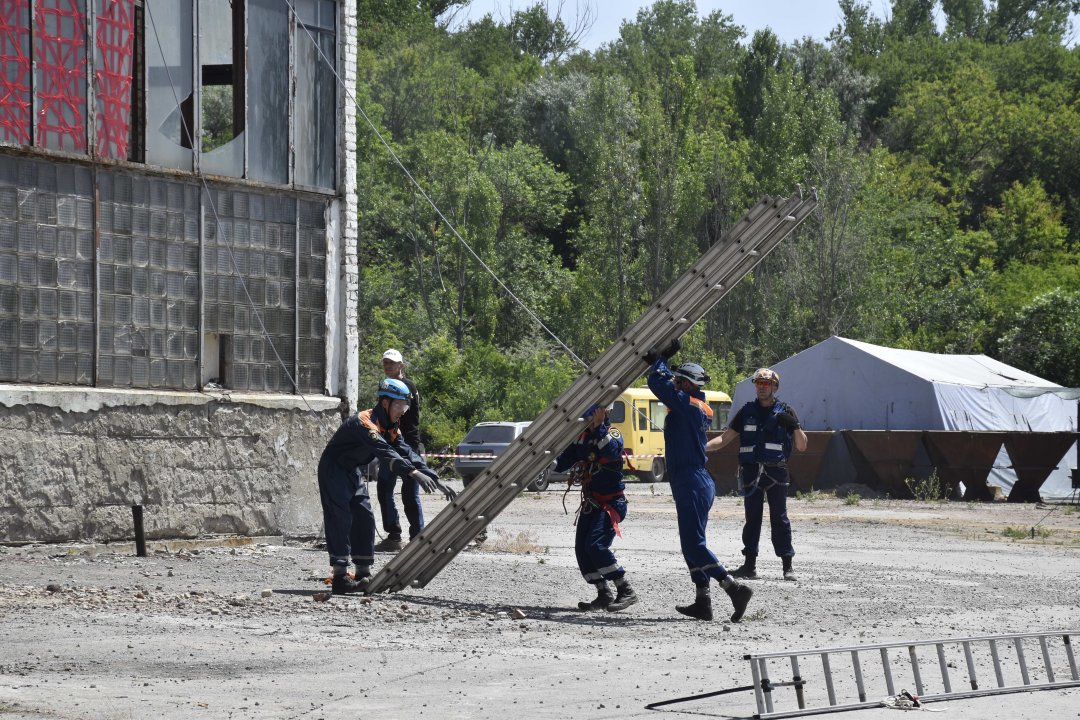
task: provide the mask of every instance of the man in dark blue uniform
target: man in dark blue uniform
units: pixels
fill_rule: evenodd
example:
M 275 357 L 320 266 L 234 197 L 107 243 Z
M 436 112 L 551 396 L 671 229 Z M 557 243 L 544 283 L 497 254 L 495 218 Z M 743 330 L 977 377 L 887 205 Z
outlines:
M 400 351 L 392 348 L 383 353 L 382 366 L 386 377 L 401 381 L 408 388 L 410 395 L 409 407 L 399 420 L 399 430 L 405 441 L 416 454 L 423 455 L 423 447 L 420 441 L 420 395 L 416 385 L 404 373 L 405 362 Z M 403 547 L 401 522 L 395 503 L 394 492 L 398 477 L 389 467 L 379 462 L 376 486 L 383 528 L 387 535 L 374 549 L 382 551 L 398 551 Z M 410 476 L 404 476 L 401 480 L 401 495 L 404 512 L 409 524 L 409 539 L 415 538 L 425 526 L 419 486 Z
M 619 611 L 637 602 L 638 597 L 630 584 L 624 569 L 618 562 L 610 548 L 616 534 L 621 535 L 618 524 L 626 518 L 627 510 L 623 478 L 623 440 L 618 430 L 611 428 L 608 419 L 608 408 L 594 403 L 581 416 L 590 423 L 573 443 L 560 454 L 556 461 L 556 471 L 563 472 L 572 468 L 571 478 L 581 482 L 582 500 L 576 519 L 575 551 L 579 568 L 585 581 L 596 586 L 597 596 L 594 600 L 579 602 L 579 609 Z M 614 582 L 618 596 L 613 597 L 607 581 Z
M 706 469 L 706 430 L 711 427 L 712 411 L 701 389 L 709 379 L 703 368 L 695 363 L 684 363 L 671 370 L 666 361 L 679 350 L 677 339 L 662 351 L 650 351 L 645 358 L 653 365 L 648 380 L 649 389 L 669 408 L 664 425 L 665 454 L 672 493 L 676 506 L 681 548 L 696 589 L 696 599 L 691 605 L 675 607 L 678 612 L 702 620 L 713 620 L 709 579 L 716 579 L 730 597 L 734 610 L 731 619 L 734 623 L 741 619 L 753 593 L 750 588 L 737 582 L 706 545 L 706 525 L 715 495 L 715 483 Z
M 736 578 L 757 579 L 756 563 L 765 502 L 769 504 L 771 539 L 775 554 L 782 559 L 783 579 L 794 581 L 792 533 L 786 506 L 786 498 L 789 481 L 787 462 L 793 447 L 801 452 L 807 448 L 807 438 L 793 409 L 774 396 L 779 387 L 779 374 L 768 368 L 759 368 L 753 376 L 756 398 L 743 406 L 732 419 L 722 435 L 711 440 L 706 446 L 706 452 L 715 452 L 735 437 L 739 436 L 740 484 L 744 497 L 745 522 L 742 535 L 744 564 L 732 573 Z
M 441 483 L 438 477 L 404 441 L 399 431 L 398 422 L 409 406 L 410 396 L 407 386 L 398 380 L 387 378 L 380 383 L 376 404 L 373 408 L 349 417 L 338 429 L 322 453 L 318 468 L 318 478 L 328 552 L 333 573 L 331 591 L 335 594 L 362 592 L 366 586 L 374 558 L 375 521 L 366 484 L 359 470 L 376 457 L 398 476 L 412 478 L 427 492 L 441 490 L 450 501 L 456 494 Z M 350 558 L 355 566 L 355 580 L 347 574 Z

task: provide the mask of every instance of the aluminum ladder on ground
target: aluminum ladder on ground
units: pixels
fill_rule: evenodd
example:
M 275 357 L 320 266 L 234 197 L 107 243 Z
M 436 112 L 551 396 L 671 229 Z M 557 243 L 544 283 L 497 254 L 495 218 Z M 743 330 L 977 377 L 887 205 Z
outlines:
M 585 372 L 411 541 L 373 577 L 366 592 L 398 591 L 408 587 L 423 587 L 483 530 L 551 461 L 581 431 L 581 413 L 593 402 L 610 403 L 648 368 L 642 357 L 653 347 L 661 348 L 688 330 L 812 212 L 817 203 L 816 190 L 804 197 L 801 191 L 787 198 L 763 198 L 685 273 Z
M 753 717 L 762 719 L 791 717 L 882 706 L 882 698 L 897 696 L 898 688 L 910 690 L 912 686 L 920 702 L 927 702 L 1038 690 L 1080 686 L 1080 677 L 1071 639 L 1069 630 L 907 642 L 749 655 L 757 712 Z M 774 690 L 783 687 L 794 687 L 797 709 L 780 709 Z M 769 661 L 781 661 L 784 666 L 790 664 L 791 680 L 777 682 L 769 675 Z M 1030 650 L 1037 648 L 1042 657 L 1041 667 L 1029 667 L 1024 645 Z M 977 665 L 993 666 L 993 679 L 988 683 L 980 678 Z M 866 677 L 872 671 L 885 682 L 868 690 Z M 962 689 L 954 689 L 950 669 L 960 669 Z M 1054 660 L 1059 671 L 1067 666 L 1067 679 L 1058 679 Z M 923 679 L 937 674 L 927 665 L 936 665 L 941 678 Z M 868 693 L 881 692 L 882 697 L 868 698 Z M 827 699 L 828 705 L 807 703 Z M 894 671 L 905 674 L 902 678 L 894 677 Z

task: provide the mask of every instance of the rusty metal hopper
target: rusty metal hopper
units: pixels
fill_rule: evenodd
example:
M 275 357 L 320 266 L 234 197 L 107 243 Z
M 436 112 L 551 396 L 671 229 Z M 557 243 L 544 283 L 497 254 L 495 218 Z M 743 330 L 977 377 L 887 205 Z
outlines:
M 1040 500 L 1039 489 L 1050 473 L 1058 464 L 1080 435 L 1074 432 L 1014 432 L 1007 434 L 1004 442 L 1017 477 L 1017 481 L 1008 496 L 1008 502 L 1036 502 Z
M 807 492 L 815 486 L 823 463 L 826 451 L 833 436 L 834 431 L 807 431 L 808 445 L 805 452 L 793 451 L 788 460 L 789 471 L 791 478 L 792 491 Z
M 887 493 L 892 497 L 911 497 L 911 492 L 904 481 L 912 475 L 912 466 L 922 440 L 923 430 L 844 430 L 842 434 L 855 468 L 858 482 L 878 491 Z
M 736 492 L 738 483 L 737 474 L 739 465 L 738 458 L 738 441 L 730 443 L 718 452 L 708 454 L 706 468 L 713 478 L 716 488 L 716 494 L 719 496 L 732 494 Z M 707 434 L 710 439 L 721 434 L 711 432 Z
M 939 479 L 956 490 L 962 481 L 966 489 L 963 496 L 965 500 L 993 500 L 994 496 L 986 481 L 1008 433 L 1000 431 L 925 431 L 926 446 L 931 459 L 937 469 Z

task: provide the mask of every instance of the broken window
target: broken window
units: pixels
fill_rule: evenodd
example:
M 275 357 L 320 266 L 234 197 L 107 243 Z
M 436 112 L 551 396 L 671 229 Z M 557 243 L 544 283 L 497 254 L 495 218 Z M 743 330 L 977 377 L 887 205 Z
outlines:
M 0 4 L 0 143 L 29 145 L 31 122 L 30 0 L 6 0 Z
M 249 77 L 250 98 L 249 103 L 249 178 L 280 184 L 288 184 L 289 140 L 289 54 L 283 50 L 289 34 L 289 8 L 282 0 L 251 0 L 248 25 L 250 64 L 260 70 Z
M 34 59 L 35 69 L 34 109 L 36 118 L 35 137 L 37 146 L 51 149 L 73 152 L 86 152 L 87 83 L 86 70 L 86 0 L 37 0 L 35 8 Z
M 300 20 L 296 30 L 296 101 L 294 115 L 295 131 L 295 181 L 298 185 L 328 188 L 334 188 L 336 184 L 336 151 L 337 81 L 334 73 L 336 65 L 336 24 L 337 4 L 329 0 L 297 0 L 294 5 Z
M 198 53 L 200 64 L 200 170 L 211 174 L 239 177 L 244 175 L 244 130 L 245 126 L 244 77 L 244 2 L 227 3 L 217 0 L 199 0 L 199 42 Z
M 146 110 L 146 162 L 153 165 L 186 170 L 193 168 L 193 45 L 192 0 L 145 0 L 147 105 Z

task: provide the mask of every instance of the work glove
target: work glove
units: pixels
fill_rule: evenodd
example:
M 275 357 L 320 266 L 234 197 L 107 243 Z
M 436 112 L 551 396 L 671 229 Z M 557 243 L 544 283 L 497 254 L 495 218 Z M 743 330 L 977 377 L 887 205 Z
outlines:
M 667 347 L 660 352 L 660 356 L 667 360 L 673 357 L 681 348 L 681 341 L 677 338 L 673 338 L 670 342 Z
M 777 422 L 781 427 L 790 432 L 792 432 L 800 426 L 798 419 L 792 414 L 786 411 L 778 414 L 777 417 Z
M 417 482 L 426 493 L 432 493 L 437 490 L 443 493 L 448 501 L 452 501 L 456 496 L 456 492 L 442 483 L 437 475 L 432 471 L 430 475 L 423 472 L 418 469 L 414 469 L 410 474 Z
M 655 348 L 650 348 L 644 356 L 644 359 L 648 365 L 653 366 L 660 357 L 660 352 Z

